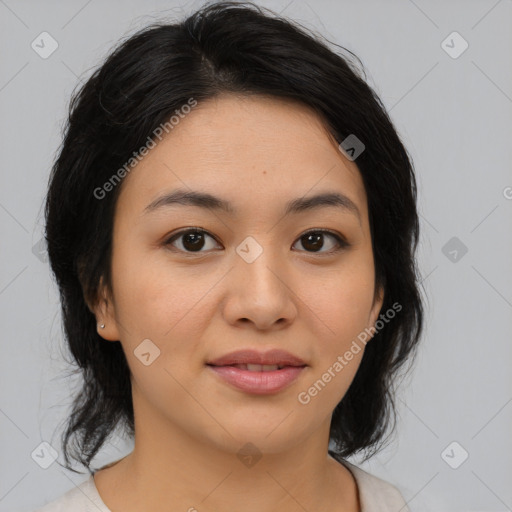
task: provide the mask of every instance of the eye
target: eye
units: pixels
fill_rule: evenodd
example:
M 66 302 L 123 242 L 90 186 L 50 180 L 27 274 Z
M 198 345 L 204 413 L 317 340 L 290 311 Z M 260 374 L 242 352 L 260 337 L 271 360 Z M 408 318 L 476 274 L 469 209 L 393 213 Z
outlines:
M 199 252 L 205 245 L 205 235 L 213 240 L 216 240 L 204 230 L 200 228 L 189 228 L 189 229 L 178 232 L 166 241 L 164 245 L 173 245 L 174 241 L 182 238 L 184 240 L 181 244 L 182 247 L 178 249 L 183 252 Z
M 302 243 L 303 247 L 307 248 L 308 252 L 320 252 L 324 254 L 332 254 L 341 250 L 349 246 L 349 245 L 342 237 L 335 233 L 327 230 L 320 230 L 311 230 L 301 236 L 298 240 Z M 324 243 L 323 239 L 326 235 L 335 241 L 335 248 L 325 251 L 319 251 L 324 247 Z
M 330 254 L 337 252 L 349 246 L 349 245 L 342 237 L 335 233 L 327 230 L 315 229 L 307 232 L 300 237 L 296 243 L 300 241 L 307 252 Z M 176 233 L 165 242 L 166 247 L 167 245 L 175 246 L 175 241 L 180 241 L 181 247 L 176 247 L 179 251 L 187 253 L 194 253 L 207 252 L 200 250 L 204 248 L 210 249 L 215 247 L 207 247 L 206 239 L 209 238 L 214 241 L 216 240 L 206 231 L 200 228 L 190 228 Z M 326 251 L 321 251 L 324 247 L 324 237 L 328 236 L 334 241 L 334 248 Z

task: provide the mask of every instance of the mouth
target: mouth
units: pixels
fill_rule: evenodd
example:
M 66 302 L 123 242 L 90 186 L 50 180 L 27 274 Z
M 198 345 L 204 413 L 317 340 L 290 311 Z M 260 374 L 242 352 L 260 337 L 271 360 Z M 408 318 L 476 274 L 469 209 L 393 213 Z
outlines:
M 272 365 L 250 364 L 233 364 L 231 365 L 208 365 L 210 366 L 223 367 L 227 367 L 225 366 L 236 368 L 247 371 L 254 372 L 266 372 L 280 370 L 287 367 L 291 367 L 291 365 L 284 365 L 286 364 L 278 365 Z
M 308 365 L 301 359 L 287 352 L 279 350 L 274 350 L 264 353 L 251 350 L 245 350 L 228 354 L 211 362 L 206 363 L 207 368 L 211 371 L 220 382 L 245 393 L 260 395 L 275 394 L 289 387 L 305 370 Z

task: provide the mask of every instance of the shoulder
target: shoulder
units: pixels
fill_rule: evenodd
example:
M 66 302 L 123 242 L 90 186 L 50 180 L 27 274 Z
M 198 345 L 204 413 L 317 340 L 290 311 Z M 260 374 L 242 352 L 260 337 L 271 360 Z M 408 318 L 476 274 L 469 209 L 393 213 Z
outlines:
M 101 500 L 95 486 L 93 478 L 91 475 L 87 480 L 70 490 L 60 497 L 33 511 L 34 512 L 111 512 Z
M 353 474 L 358 487 L 360 502 L 362 512 L 396 512 L 398 509 L 401 512 L 410 512 L 403 497 L 398 489 L 388 482 L 371 474 L 364 470 L 344 460 L 343 463 Z

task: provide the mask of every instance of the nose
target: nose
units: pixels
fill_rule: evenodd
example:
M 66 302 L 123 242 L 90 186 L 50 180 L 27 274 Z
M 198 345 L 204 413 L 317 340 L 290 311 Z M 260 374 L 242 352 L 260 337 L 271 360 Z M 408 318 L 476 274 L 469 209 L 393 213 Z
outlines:
M 285 261 L 280 261 L 274 252 L 269 249 L 258 248 L 253 241 L 249 240 L 245 246 L 242 242 L 238 248 L 233 261 L 234 267 L 226 277 L 226 297 L 223 314 L 227 322 L 233 325 L 238 324 L 252 324 L 257 330 L 281 329 L 291 324 L 297 316 L 297 296 L 293 289 L 293 269 L 287 267 Z

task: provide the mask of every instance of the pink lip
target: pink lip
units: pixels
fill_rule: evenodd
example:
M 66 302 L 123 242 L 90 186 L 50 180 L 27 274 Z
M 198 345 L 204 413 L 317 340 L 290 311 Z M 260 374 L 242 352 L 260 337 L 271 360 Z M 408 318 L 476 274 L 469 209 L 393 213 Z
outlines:
M 286 351 L 278 349 L 274 349 L 264 352 L 260 352 L 250 349 L 245 349 L 232 352 L 216 359 L 211 361 L 208 361 L 207 364 L 217 366 L 223 366 L 239 364 L 281 365 L 286 366 L 305 366 L 306 364 L 302 359 Z
M 275 349 L 265 352 L 260 352 L 253 350 L 247 349 L 230 353 L 207 363 L 208 367 L 226 382 L 243 391 L 254 394 L 264 395 L 278 392 L 289 386 L 301 373 L 307 365 L 301 358 L 283 350 Z M 241 369 L 234 366 L 238 364 L 280 365 L 282 369 L 258 372 Z
M 250 371 L 241 369 L 231 366 L 216 366 L 208 365 L 209 368 L 224 380 L 235 387 L 241 390 L 249 393 L 263 395 L 275 393 L 284 389 L 298 378 L 299 374 L 304 370 L 305 366 L 287 366 L 279 370 L 265 371 Z

